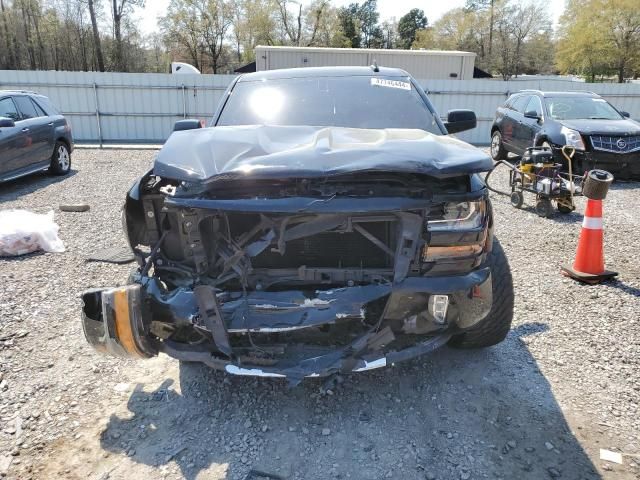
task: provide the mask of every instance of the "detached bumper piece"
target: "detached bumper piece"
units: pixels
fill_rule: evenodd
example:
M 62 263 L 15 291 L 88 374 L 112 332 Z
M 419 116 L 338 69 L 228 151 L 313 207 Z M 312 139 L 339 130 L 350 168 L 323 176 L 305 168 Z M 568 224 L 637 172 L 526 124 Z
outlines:
M 441 277 L 409 277 L 396 284 L 376 284 L 311 291 L 293 290 L 281 291 L 223 292 L 209 286 L 183 287 L 166 292 L 156 278 L 141 277 L 138 283 L 113 289 L 91 290 L 83 295 L 84 305 L 82 319 L 85 338 L 98 351 L 126 357 L 147 358 L 161 352 L 180 360 L 200 362 L 235 375 L 286 377 L 293 386 L 304 378 L 363 371 L 383 367 L 430 352 L 445 344 L 453 334 L 461 332 L 485 318 L 492 305 L 491 273 L 487 267 L 464 275 Z
M 84 304 L 82 315 L 82 321 L 83 331 L 87 342 L 99 351 L 121 357 L 148 358 L 157 354 L 157 350 L 148 334 L 143 317 L 141 285 L 134 284 L 123 287 L 108 289 L 95 289 L 85 292 L 82 297 Z

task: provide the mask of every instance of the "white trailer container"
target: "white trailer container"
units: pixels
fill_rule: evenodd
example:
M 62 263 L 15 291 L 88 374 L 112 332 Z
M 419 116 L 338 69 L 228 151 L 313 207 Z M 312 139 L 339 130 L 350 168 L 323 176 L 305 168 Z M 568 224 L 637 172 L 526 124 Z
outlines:
M 376 49 L 298 47 L 257 46 L 255 50 L 256 56 L 256 70 L 261 71 L 287 68 L 333 66 L 366 66 L 371 65 L 375 62 L 379 66 L 400 68 L 405 70 L 417 79 L 445 79 L 468 80 L 472 79 L 476 54 L 471 52 L 427 50 L 398 50 Z

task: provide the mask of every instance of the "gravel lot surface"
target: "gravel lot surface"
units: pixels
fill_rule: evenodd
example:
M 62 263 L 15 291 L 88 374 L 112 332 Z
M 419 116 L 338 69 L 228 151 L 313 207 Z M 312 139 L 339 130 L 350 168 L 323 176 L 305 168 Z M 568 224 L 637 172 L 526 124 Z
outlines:
M 504 343 L 482 351 L 460 351 L 444 348 L 427 357 L 378 371 L 348 376 L 330 392 L 321 392 L 321 382 L 307 381 L 291 391 L 279 380 L 232 377 L 202 368 L 179 369 L 177 362 L 165 357 L 136 362 L 100 356 L 85 343 L 79 321 L 80 293 L 87 288 L 123 284 L 131 267 L 84 262 L 94 250 L 124 244 L 120 224 L 120 206 L 132 181 L 150 166 L 155 152 L 78 150 L 74 154 L 74 173 L 64 179 L 38 175 L 0 186 L 0 208 L 24 208 L 39 212 L 54 209 L 67 251 L 61 254 L 34 254 L 14 259 L 0 259 L 0 476 L 16 479 L 244 479 L 251 467 L 292 479 L 516 479 L 640 479 L 640 183 L 615 184 L 605 203 L 606 265 L 620 272 L 618 281 L 598 286 L 583 286 L 560 275 L 560 264 L 573 261 L 582 213 L 542 220 L 532 212 L 532 198 L 526 198 L 529 209 L 515 211 L 504 197 L 493 196 L 498 235 L 512 264 L 516 294 L 514 327 Z M 62 213 L 57 205 L 85 201 L 92 206 L 88 213 Z M 623 465 L 600 460 L 600 448 L 623 453 Z M 494 185 L 505 183 L 505 174 L 495 174 Z

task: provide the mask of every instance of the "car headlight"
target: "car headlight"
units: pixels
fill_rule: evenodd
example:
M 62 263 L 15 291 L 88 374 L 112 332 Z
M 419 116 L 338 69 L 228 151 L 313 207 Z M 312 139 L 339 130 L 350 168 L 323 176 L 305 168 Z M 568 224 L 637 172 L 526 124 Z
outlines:
M 461 202 L 448 202 L 438 205 L 431 209 L 427 224 L 427 229 L 432 232 L 441 231 L 464 230 L 481 227 L 484 220 L 486 208 L 486 204 L 485 200 L 477 200 L 479 201 Z
M 581 136 L 579 132 L 575 130 L 562 126 L 561 132 L 565 137 L 565 144 L 573 147 L 577 150 L 585 150 L 585 146 Z

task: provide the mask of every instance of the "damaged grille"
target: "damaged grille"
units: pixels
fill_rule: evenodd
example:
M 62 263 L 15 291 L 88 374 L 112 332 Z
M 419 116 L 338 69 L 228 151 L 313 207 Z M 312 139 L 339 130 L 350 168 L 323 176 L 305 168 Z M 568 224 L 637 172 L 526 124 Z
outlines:
M 296 269 L 302 266 L 310 267 L 367 269 L 372 268 L 389 268 L 393 266 L 393 259 L 361 233 L 363 231 L 374 237 L 391 250 L 395 250 L 396 222 L 392 219 L 377 218 L 378 221 L 366 221 L 366 219 L 350 219 L 332 229 L 288 241 L 284 245 L 283 255 L 276 246 L 268 248 L 250 260 L 254 269 Z M 229 217 L 229 226 L 232 236 L 236 238 L 248 230 L 259 221 L 259 216 L 248 214 L 236 214 Z M 286 228 L 296 228 L 297 222 L 290 222 Z M 322 219 L 318 215 L 315 219 Z
M 640 136 L 617 136 L 595 135 L 591 135 L 591 142 L 594 149 L 604 151 L 618 153 L 625 153 L 634 152 L 640 150 Z
M 387 268 L 392 267 L 393 263 L 392 259 L 361 234 L 355 231 L 349 232 L 324 232 L 311 236 L 287 242 L 285 255 L 268 250 L 255 257 L 252 261 L 254 268 L 297 268 L 303 265 L 309 267 L 348 268 Z M 392 249 L 395 248 L 393 236 L 393 222 L 366 222 L 359 225 Z

